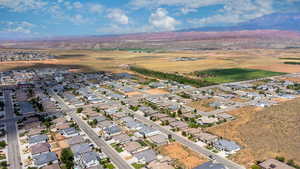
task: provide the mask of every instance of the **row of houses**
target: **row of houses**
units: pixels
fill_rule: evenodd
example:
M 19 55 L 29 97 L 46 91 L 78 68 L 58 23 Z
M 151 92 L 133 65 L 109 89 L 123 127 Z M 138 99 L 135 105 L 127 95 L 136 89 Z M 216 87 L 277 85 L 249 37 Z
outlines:
M 98 161 L 102 158 L 107 158 L 104 154 L 95 151 L 96 147 L 84 133 L 80 131 L 72 121 L 69 121 L 63 117 L 61 117 L 51 120 L 52 124 L 49 130 L 44 124 L 37 118 L 31 118 L 22 122 L 24 127 L 20 129 L 20 133 L 22 133 L 21 138 L 22 155 L 23 163 L 26 166 L 38 167 L 39 168 L 43 167 L 47 168 L 51 164 L 50 166 L 55 165 L 58 169 L 61 164 L 61 154 L 64 149 L 70 149 L 74 156 L 74 161 L 76 168 L 80 169 L 92 167 L 100 165 Z M 27 126 L 30 125 L 30 128 Z
M 132 165 L 137 164 L 146 166 L 152 169 L 162 167 L 166 167 L 166 169 L 170 169 L 175 168 L 171 165 L 173 161 L 170 159 L 166 159 L 167 157 L 161 158 L 157 158 L 161 155 L 152 148 L 159 146 L 162 146 L 169 143 L 168 136 L 155 129 L 140 122 L 129 116 L 124 112 L 131 111 L 123 107 L 121 108 L 115 108 L 121 106 L 119 105 L 114 108 L 101 109 L 101 110 L 94 108 L 88 108 L 84 109 L 80 115 L 102 138 L 106 140 L 107 144 L 111 145 L 123 158 L 125 160 Z M 92 122 L 96 122 L 96 126 L 95 123 Z

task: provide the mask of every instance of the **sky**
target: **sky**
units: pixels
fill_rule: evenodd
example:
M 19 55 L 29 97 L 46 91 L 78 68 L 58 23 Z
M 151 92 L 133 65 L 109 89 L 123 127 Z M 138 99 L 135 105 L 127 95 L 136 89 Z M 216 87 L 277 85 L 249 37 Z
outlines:
M 266 15 L 275 13 L 296 12 L 300 12 L 300 0 L 0 0 L 0 37 L 41 37 L 64 36 L 75 36 L 117 34 L 148 32 L 158 32 L 210 26 L 222 26 L 233 25 Z

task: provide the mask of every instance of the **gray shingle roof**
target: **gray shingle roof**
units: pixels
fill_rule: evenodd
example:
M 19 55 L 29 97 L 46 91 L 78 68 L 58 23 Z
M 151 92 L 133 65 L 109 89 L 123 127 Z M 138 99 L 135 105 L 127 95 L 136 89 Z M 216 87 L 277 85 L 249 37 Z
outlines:
M 30 147 L 30 150 L 33 155 L 45 152 L 48 152 L 50 148 L 51 147 L 49 143 L 38 143 L 40 144 L 36 144 Z
M 78 133 L 78 132 L 75 128 L 71 127 L 72 128 L 68 128 L 60 130 L 60 133 L 64 135 L 72 135 Z
M 147 149 L 149 150 L 142 151 L 135 154 L 133 155 L 139 160 L 143 160 L 147 163 L 148 163 L 156 159 L 156 154 L 153 150 Z
M 82 155 L 82 159 L 84 163 L 88 163 L 92 161 L 97 161 L 99 156 L 98 155 L 96 152 L 89 152 L 87 153 L 86 153 Z
M 110 135 L 115 134 L 121 132 L 121 130 L 118 126 L 114 125 L 109 127 L 108 127 L 104 129 L 105 132 Z
M 37 135 L 29 137 L 28 141 L 30 145 L 31 144 L 37 143 L 48 140 L 48 136 L 46 135 Z
M 214 144 L 215 147 L 219 149 L 221 149 L 227 151 L 234 151 L 240 149 L 240 146 L 235 143 L 235 142 L 223 139 L 219 139 L 221 140 L 216 141 Z
M 38 166 L 45 164 L 48 164 L 50 162 L 55 161 L 57 160 L 57 156 L 56 155 L 54 152 L 50 152 L 48 153 L 44 153 L 40 155 L 33 157 L 34 161 L 34 164 Z
M 69 145 L 73 145 L 78 144 L 86 142 L 85 141 L 83 137 L 79 135 L 80 136 L 75 136 L 68 139 L 68 141 Z
M 83 144 L 78 144 L 71 146 L 71 149 L 75 156 L 78 155 L 92 151 L 91 150 L 91 146 L 90 148 L 89 144 L 85 144 L 87 143 Z
M 193 169 L 229 169 L 227 167 L 222 164 L 216 163 L 214 163 L 210 161 L 211 162 L 207 162 Z

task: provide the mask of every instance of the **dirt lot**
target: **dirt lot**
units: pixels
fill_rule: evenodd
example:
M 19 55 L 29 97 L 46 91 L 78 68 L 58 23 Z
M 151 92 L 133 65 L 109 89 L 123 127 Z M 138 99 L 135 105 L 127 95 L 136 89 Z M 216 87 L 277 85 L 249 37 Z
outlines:
M 251 107 L 243 108 L 230 112 L 229 113 L 238 117 L 238 119 L 228 123 L 207 129 L 214 134 L 239 142 L 238 143 L 244 148 L 236 154 L 230 157 L 233 160 L 248 167 L 250 166 L 258 160 L 264 160 L 269 158 L 273 158 L 277 156 L 283 156 L 287 159 L 294 159 L 296 163 L 300 162 L 300 123 L 299 124 L 300 116 L 300 98 L 282 103 L 278 105 L 263 109 L 261 108 Z
M 137 91 L 132 92 L 125 93 L 123 93 L 129 97 L 135 96 L 142 95 L 142 93 Z
M 0 70 L 5 70 L 21 66 L 40 66 L 40 64 L 65 65 L 80 65 L 89 69 L 83 69 L 86 71 L 97 71 L 104 70 L 116 72 L 123 71 L 123 65 L 135 65 L 159 71 L 168 72 L 188 73 L 199 70 L 203 70 L 217 68 L 231 68 L 235 67 L 248 68 L 258 68 L 275 71 L 286 72 L 300 72 L 300 66 L 294 65 L 288 65 L 282 64 L 282 60 L 278 59 L 281 57 L 300 57 L 299 49 L 289 50 L 273 50 L 269 49 L 263 50 L 250 49 L 248 50 L 237 50 L 227 51 L 223 50 L 199 51 L 183 51 L 159 53 L 135 53 L 124 51 L 106 51 L 84 50 L 50 50 L 50 54 L 61 56 L 57 61 L 52 61 L 25 63 L 17 63 L 8 64 L 4 63 L 0 66 Z M 193 61 L 172 61 L 177 57 L 200 57 L 205 59 Z
M 145 91 L 147 94 L 156 95 L 168 94 L 169 93 L 165 90 L 161 89 L 150 89 Z
M 272 64 L 270 65 L 263 65 L 251 66 L 248 68 L 256 69 L 267 70 L 277 72 L 294 73 L 300 72 L 300 67 L 299 65 L 295 65 L 279 64 Z
M 249 99 L 245 98 L 235 97 L 231 99 L 231 101 L 244 103 L 245 102 L 249 101 Z
M 175 142 L 161 147 L 160 147 L 159 151 L 163 154 L 168 156 L 173 159 L 175 159 L 179 166 L 183 167 L 185 169 L 191 169 L 197 167 L 197 166 L 206 162 L 208 160 L 203 157 L 201 157 L 196 153 L 185 147 L 179 143 Z
M 285 78 L 279 78 L 279 80 L 288 80 L 296 83 L 300 83 L 300 78 L 294 77 L 289 77 Z
M 188 104 L 188 106 L 189 106 L 196 109 L 200 111 L 207 112 L 213 111 L 216 110 L 214 107 L 212 107 L 208 105 L 216 100 L 212 98 L 210 99 L 203 99 L 198 101 L 194 101 Z

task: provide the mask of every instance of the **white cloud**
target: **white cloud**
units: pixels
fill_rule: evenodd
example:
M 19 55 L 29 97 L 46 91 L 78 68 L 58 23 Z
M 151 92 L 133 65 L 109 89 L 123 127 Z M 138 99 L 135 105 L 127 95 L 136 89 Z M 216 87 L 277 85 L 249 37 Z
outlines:
M 190 19 L 189 22 L 197 26 L 203 26 L 221 24 L 234 24 L 242 22 L 269 14 L 273 13 L 274 12 L 272 0 L 253 0 L 255 1 L 249 0 L 228 0 L 220 11 L 218 11 L 218 14 L 203 18 L 195 19 Z
M 21 12 L 29 10 L 39 9 L 42 8 L 47 5 L 47 2 L 45 2 L 41 0 L 0 0 L 0 7 L 8 8 L 16 12 Z
M 89 22 L 88 21 L 88 19 L 79 14 L 75 14 L 77 15 L 71 16 L 70 15 L 69 20 L 75 24 L 81 24 Z
M 90 12 L 95 13 L 101 13 L 103 11 L 104 7 L 102 5 L 98 4 L 91 4 L 90 8 L 89 9 Z
M 143 25 L 139 26 L 133 25 L 126 25 L 110 24 L 111 25 L 106 25 L 97 29 L 96 31 L 101 34 L 120 34 L 135 33 L 150 32 L 154 31 L 153 27 L 149 25 Z
M 174 6 L 182 6 L 186 8 L 197 8 L 205 6 L 219 4 L 223 4 L 225 0 L 133 0 L 129 3 L 132 5 L 137 8 L 141 8 L 158 7 L 163 5 Z
M 74 8 L 78 9 L 83 7 L 83 5 L 79 2 L 78 1 L 73 3 Z
M 184 7 L 180 9 L 180 12 L 183 14 L 187 14 L 193 12 L 197 12 L 197 9 L 192 8 L 188 8 Z
M 34 24 L 24 21 L 20 22 L 14 22 L 11 21 L 7 22 L 0 22 L 1 25 L 4 25 L 4 29 L 0 31 L 3 32 L 13 32 L 18 33 L 31 34 L 32 32 L 32 28 L 36 27 L 35 26 Z
M 179 23 L 177 20 L 172 17 L 168 16 L 168 11 L 162 8 L 158 8 L 154 13 L 152 13 L 149 19 L 149 23 L 156 28 L 160 30 L 175 30 L 176 25 L 180 24 Z
M 31 34 L 31 30 L 29 29 L 23 28 L 25 27 L 17 26 L 19 27 L 12 28 L 5 30 L 8 32 L 15 32 L 27 34 Z
M 118 9 L 109 9 L 108 12 L 107 16 L 108 18 L 113 20 L 113 21 L 118 23 L 121 24 L 127 24 L 129 23 L 129 19 L 128 17 L 122 10 Z

